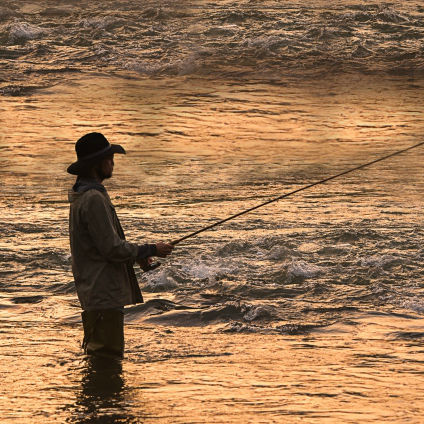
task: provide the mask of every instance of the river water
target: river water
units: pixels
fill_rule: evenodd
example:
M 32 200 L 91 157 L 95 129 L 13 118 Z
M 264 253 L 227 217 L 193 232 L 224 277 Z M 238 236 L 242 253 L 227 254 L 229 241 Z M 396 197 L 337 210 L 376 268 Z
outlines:
M 227 422 L 421 423 L 424 407 L 423 372 L 424 302 L 422 230 L 423 148 L 419 148 L 263 208 L 181 243 L 156 271 L 137 275 L 147 303 L 126 309 L 126 358 L 119 364 L 90 362 L 82 355 L 80 312 L 70 268 L 67 192 L 74 182 L 65 169 L 75 159 L 74 142 L 86 132 L 99 131 L 126 148 L 128 155 L 115 157 L 114 177 L 106 183 L 129 240 L 140 243 L 173 240 L 227 216 L 310 183 L 422 141 L 423 128 L 422 21 L 424 9 L 419 3 L 309 2 L 149 2 L 105 1 L 102 6 L 81 1 L 2 2 L 0 7 L 1 75 L 0 119 L 2 123 L 0 178 L 0 308 L 1 334 L 0 412 L 3 422 L 123 422 Z

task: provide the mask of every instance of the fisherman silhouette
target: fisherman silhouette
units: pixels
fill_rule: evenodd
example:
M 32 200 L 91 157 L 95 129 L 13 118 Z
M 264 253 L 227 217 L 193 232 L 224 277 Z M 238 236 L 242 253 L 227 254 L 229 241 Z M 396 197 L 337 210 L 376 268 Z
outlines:
M 148 269 L 153 256 L 166 257 L 174 250 L 171 244 L 160 242 L 140 245 L 126 241 L 125 236 L 114 207 L 102 182 L 112 177 L 114 166 L 114 154 L 125 154 L 124 148 L 116 144 L 110 144 L 104 135 L 97 133 L 89 133 L 80 138 L 75 145 L 78 160 L 70 165 L 66 171 L 78 177 L 69 195 L 70 206 L 69 227 L 72 260 L 72 269 L 79 301 L 83 310 L 82 315 L 84 334 L 83 348 L 86 354 L 109 357 L 124 357 L 124 306 L 144 302 L 133 267 L 137 262 L 143 270 Z

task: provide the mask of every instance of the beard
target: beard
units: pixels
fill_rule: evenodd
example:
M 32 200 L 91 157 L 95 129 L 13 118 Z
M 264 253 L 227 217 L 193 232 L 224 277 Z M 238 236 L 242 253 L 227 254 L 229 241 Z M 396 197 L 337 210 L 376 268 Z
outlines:
M 107 172 L 107 173 L 102 170 L 101 169 L 98 175 L 99 175 L 99 176 L 102 180 L 111 178 L 112 176 L 112 172 Z
M 101 163 L 94 168 L 94 170 L 96 175 L 103 181 L 103 180 L 111 178 L 112 176 L 113 169 L 111 170 L 105 170 Z

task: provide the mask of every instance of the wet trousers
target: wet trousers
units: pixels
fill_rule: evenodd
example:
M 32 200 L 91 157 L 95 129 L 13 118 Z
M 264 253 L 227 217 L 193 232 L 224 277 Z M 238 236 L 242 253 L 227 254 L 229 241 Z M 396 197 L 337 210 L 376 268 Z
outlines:
M 86 354 L 102 357 L 122 358 L 124 353 L 124 315 L 122 309 L 105 309 L 107 310 L 87 311 L 82 311 L 82 319 L 84 331 L 83 349 Z

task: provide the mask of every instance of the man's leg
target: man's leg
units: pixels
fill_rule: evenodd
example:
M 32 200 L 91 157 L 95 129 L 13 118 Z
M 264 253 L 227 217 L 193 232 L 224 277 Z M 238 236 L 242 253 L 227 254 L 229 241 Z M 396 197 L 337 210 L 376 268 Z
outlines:
M 124 351 L 124 315 L 122 309 L 106 309 L 108 310 L 88 311 L 82 311 L 82 317 L 84 332 L 84 336 L 83 347 L 86 354 L 91 355 L 107 357 L 123 357 Z

